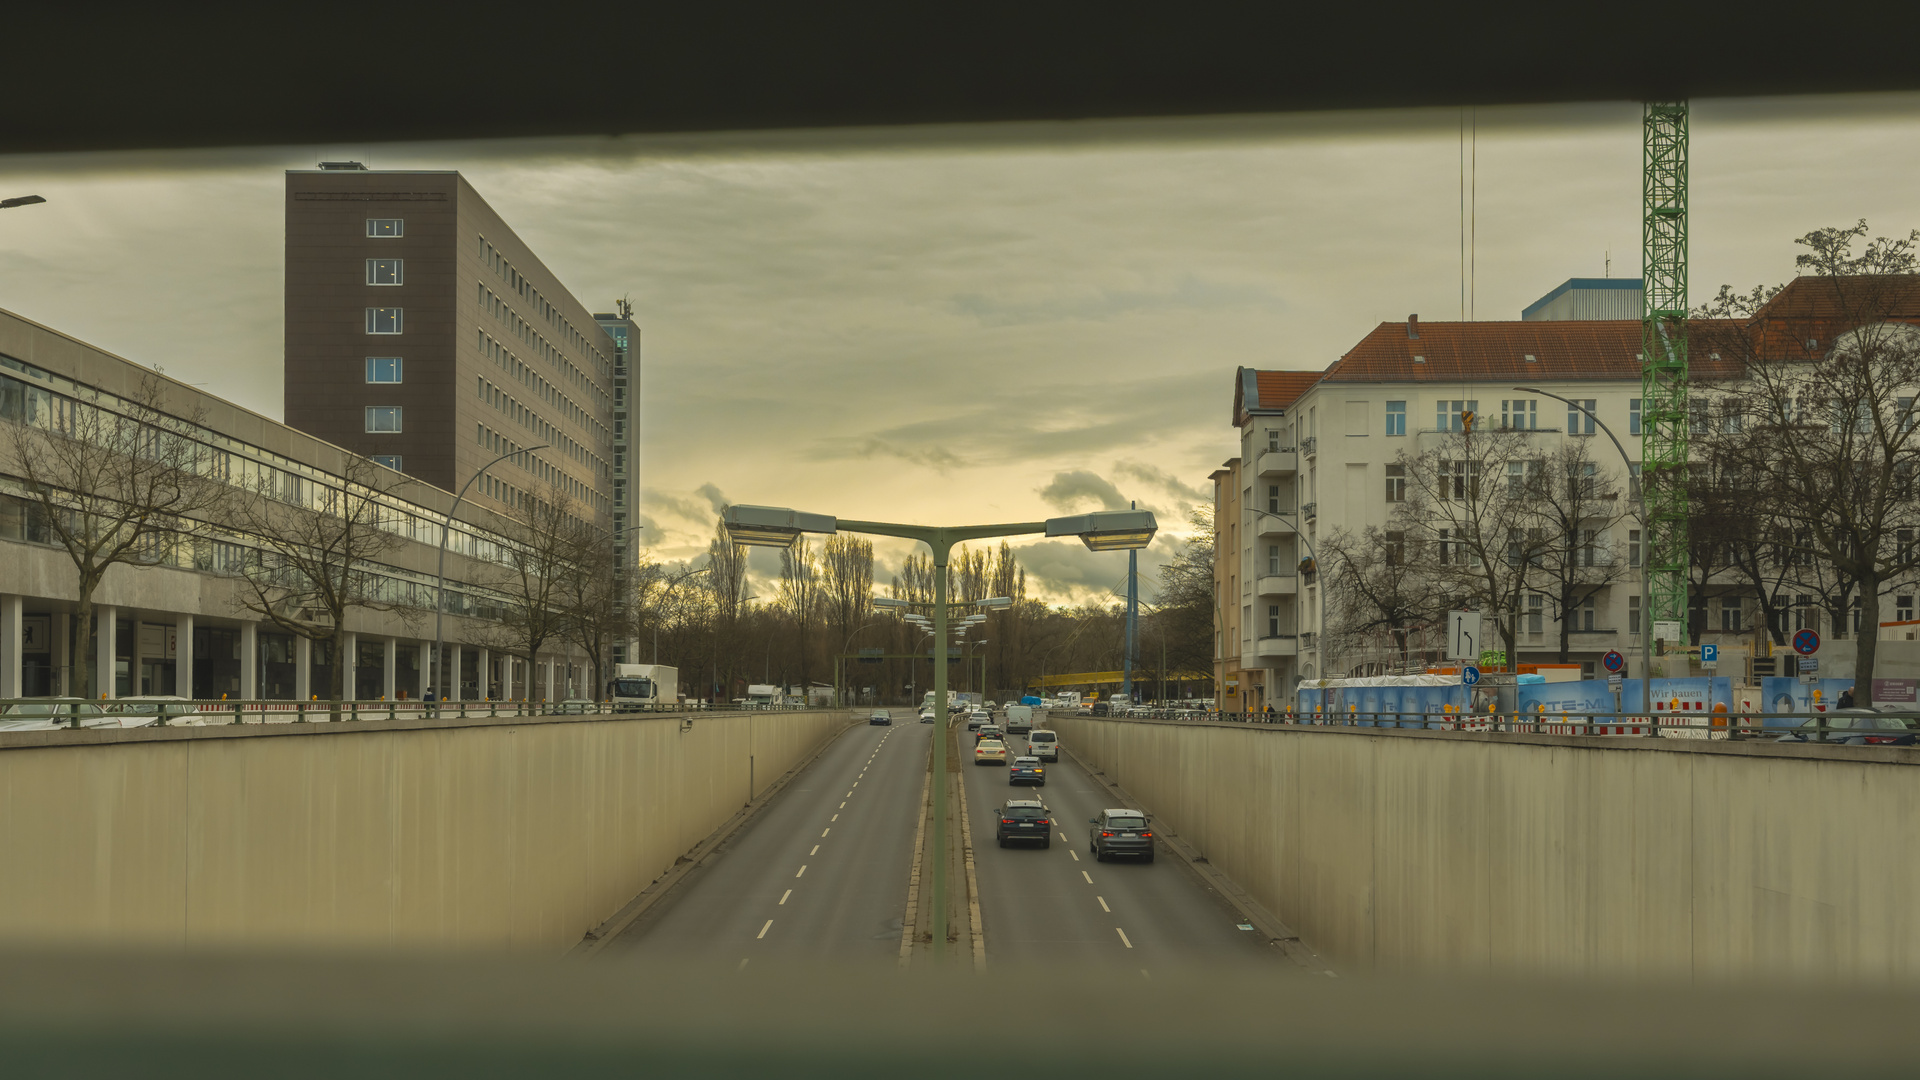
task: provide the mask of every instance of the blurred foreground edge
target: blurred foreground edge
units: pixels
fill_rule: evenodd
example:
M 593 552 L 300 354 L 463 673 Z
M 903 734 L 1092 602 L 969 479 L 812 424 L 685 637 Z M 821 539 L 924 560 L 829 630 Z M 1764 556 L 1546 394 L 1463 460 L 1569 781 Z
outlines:
M 589 1076 L 606 1075 L 795 1076 L 953 1076 L 1060 1069 L 1106 1077 L 1189 1075 L 1393 1076 L 1418 1075 L 1869 1076 L 1907 1074 L 1919 1058 L 1910 1031 L 1920 993 L 1911 987 L 1602 982 L 1453 982 L 1431 978 L 1278 980 L 1256 974 L 1128 967 L 998 967 L 984 974 L 749 961 L 726 969 L 463 956 L 141 955 L 41 951 L 0 953 L 0 1056 L 6 1076 Z

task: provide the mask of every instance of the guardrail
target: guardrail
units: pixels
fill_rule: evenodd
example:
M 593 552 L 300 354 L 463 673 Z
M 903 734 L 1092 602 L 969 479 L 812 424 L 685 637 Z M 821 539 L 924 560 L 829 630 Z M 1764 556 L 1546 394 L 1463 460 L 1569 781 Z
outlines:
M 163 700 L 141 699 L 0 698 L 0 735 L 9 730 L 42 730 L 55 727 L 83 728 L 368 721 L 407 718 L 476 719 L 571 715 L 628 715 L 648 713 L 806 711 L 812 705 L 748 703 L 714 707 L 702 702 L 666 704 L 608 701 L 473 700 L 441 701 L 377 699 L 291 701 L 276 699 Z
M 1537 713 L 1446 714 L 1356 711 L 1342 714 L 1247 711 L 1227 712 L 1133 708 L 1118 717 L 1093 717 L 1097 719 L 1148 719 L 1328 727 L 1366 727 L 1588 736 L 1651 736 L 1700 739 L 1752 739 L 1849 745 L 1920 746 L 1920 723 L 1920 714 L 1839 714 L 1826 712 L 1738 714 L 1700 712 L 1656 713 L 1650 724 L 1647 715 L 1634 713 L 1570 715 Z M 1893 722 L 1900 727 L 1862 726 L 1860 721 Z

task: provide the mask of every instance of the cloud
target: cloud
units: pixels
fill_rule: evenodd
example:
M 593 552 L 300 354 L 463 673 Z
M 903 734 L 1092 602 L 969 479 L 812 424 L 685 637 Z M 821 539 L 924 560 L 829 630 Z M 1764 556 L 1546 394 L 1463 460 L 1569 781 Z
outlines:
M 695 493 L 708 501 L 713 515 L 717 517 L 730 505 L 730 501 L 716 484 L 708 482 L 696 489 Z
M 1076 469 L 1075 471 L 1057 473 L 1049 484 L 1039 490 L 1040 496 L 1051 505 L 1063 511 L 1073 510 L 1084 501 L 1091 500 L 1099 503 L 1104 510 L 1127 509 L 1128 501 L 1112 483 L 1091 472 Z
M 1004 300 L 980 294 L 966 294 L 952 298 L 951 309 L 991 327 L 1070 320 L 1105 321 L 1122 316 L 1180 309 L 1202 311 L 1232 308 L 1253 308 L 1276 312 L 1285 310 L 1285 304 L 1270 291 L 1257 287 L 1224 283 L 1186 276 L 1169 289 L 1097 289 L 1073 295 L 1034 300 Z
M 1113 470 L 1118 475 L 1125 476 L 1162 489 L 1189 503 L 1205 502 L 1211 500 L 1211 495 L 1197 487 L 1186 483 L 1178 477 L 1151 466 L 1133 462 L 1122 461 L 1114 463 Z
M 918 449 L 902 446 L 885 439 L 873 436 L 857 437 L 835 437 L 822 438 L 806 453 L 812 460 L 829 460 L 893 458 L 929 468 L 944 474 L 967 466 L 968 462 L 944 446 L 934 446 Z

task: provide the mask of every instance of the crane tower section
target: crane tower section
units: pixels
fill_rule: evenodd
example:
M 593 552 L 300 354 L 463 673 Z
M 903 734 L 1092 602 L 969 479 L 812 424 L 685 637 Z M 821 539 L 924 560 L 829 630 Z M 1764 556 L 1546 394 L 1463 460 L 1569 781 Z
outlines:
M 1645 572 L 1650 575 L 1649 621 L 1679 621 L 1684 625 L 1687 615 L 1689 572 L 1687 480 L 1689 455 L 1687 262 L 1688 258 L 1688 104 L 1683 101 L 1644 104 L 1643 220 L 1642 449 L 1642 468 L 1649 546 Z

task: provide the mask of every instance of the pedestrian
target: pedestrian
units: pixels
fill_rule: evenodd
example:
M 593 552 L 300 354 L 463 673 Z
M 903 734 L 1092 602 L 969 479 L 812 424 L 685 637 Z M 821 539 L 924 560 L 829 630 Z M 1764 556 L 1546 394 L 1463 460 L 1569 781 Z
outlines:
M 1268 703 L 1265 708 L 1265 721 L 1273 724 L 1276 711 L 1272 704 Z
M 1841 709 L 1849 709 L 1855 707 L 1854 686 L 1849 686 L 1840 696 L 1837 707 Z

